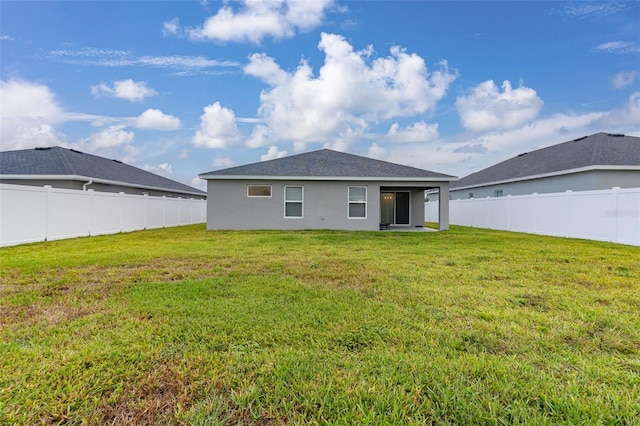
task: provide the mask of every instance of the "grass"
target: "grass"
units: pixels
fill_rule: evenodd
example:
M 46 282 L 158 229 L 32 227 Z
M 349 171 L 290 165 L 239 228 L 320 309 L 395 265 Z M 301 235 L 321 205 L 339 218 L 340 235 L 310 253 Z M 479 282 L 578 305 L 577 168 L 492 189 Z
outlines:
M 327 424 L 612 424 L 640 424 L 640 251 L 637 247 L 456 227 L 447 232 L 425 233 L 309 231 L 299 232 L 205 232 L 201 225 L 2 248 L 0 254 L 0 422 L 4 424 Z

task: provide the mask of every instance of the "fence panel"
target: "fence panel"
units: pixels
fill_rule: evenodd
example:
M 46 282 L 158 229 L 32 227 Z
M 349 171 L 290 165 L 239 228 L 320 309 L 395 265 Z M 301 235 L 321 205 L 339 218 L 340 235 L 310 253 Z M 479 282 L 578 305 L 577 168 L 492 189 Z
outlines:
M 494 198 L 455 200 L 450 201 L 450 224 L 547 235 L 616 242 L 640 246 L 640 188 L 614 189 L 608 190 L 567 192 L 544 194 L 535 194 Z M 427 221 L 437 221 L 438 202 L 428 202 L 425 206 L 425 217 Z
M 15 244 L 19 244 L 42 241 L 46 238 L 47 232 L 46 228 L 47 194 L 44 188 L 18 186 L 12 185 L 3 185 L 0 194 L 0 244 L 6 241 Z M 29 226 L 19 226 L 20 222 L 30 224 Z M 22 206 L 17 209 L 16 206 Z
M 46 206 L 47 216 L 47 239 L 51 240 L 80 237 L 90 235 L 90 223 L 89 219 L 91 210 L 89 193 L 85 191 L 78 191 L 53 188 L 47 188 L 48 192 L 47 207 Z
M 147 229 L 161 228 L 165 226 L 164 215 L 166 200 L 166 198 L 162 197 L 147 197 Z
M 36 187 L 6 184 L 0 184 L 0 246 L 6 246 L 41 241 L 93 235 L 98 235 L 195 223 L 204 223 L 206 219 L 206 200 L 200 200 L 98 192 L 90 190 L 84 191 L 44 187 Z
M 116 233 L 122 231 L 121 198 L 121 194 L 96 192 L 89 190 L 91 199 L 91 235 L 99 235 Z

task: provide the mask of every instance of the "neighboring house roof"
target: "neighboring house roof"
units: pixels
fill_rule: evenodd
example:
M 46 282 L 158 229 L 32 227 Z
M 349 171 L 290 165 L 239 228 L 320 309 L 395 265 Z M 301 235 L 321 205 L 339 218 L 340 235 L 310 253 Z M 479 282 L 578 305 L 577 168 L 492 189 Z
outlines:
M 597 169 L 625 169 L 640 170 L 640 138 L 618 134 L 599 133 L 522 154 L 472 174 L 463 178 L 450 186 L 452 190 L 498 183 L 523 180 Z
M 322 180 L 389 180 L 446 181 L 452 181 L 458 178 L 444 174 L 355 155 L 326 149 L 296 155 L 204 173 L 199 176 L 204 179 L 255 179 L 259 178 L 281 180 L 287 179 Z
M 32 179 L 55 180 L 92 180 L 96 183 L 102 183 L 187 194 L 203 196 L 205 192 L 189 186 L 121 162 L 61 147 L 50 147 L 0 152 L 0 179 Z

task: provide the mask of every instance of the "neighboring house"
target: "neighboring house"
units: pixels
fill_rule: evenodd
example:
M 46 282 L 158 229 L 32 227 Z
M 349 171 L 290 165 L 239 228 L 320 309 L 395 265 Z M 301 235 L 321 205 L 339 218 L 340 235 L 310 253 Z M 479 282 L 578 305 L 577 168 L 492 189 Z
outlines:
M 640 138 L 618 134 L 599 133 L 525 153 L 467 176 L 452 184 L 450 190 L 450 199 L 463 199 L 522 195 L 536 193 L 547 193 L 609 189 L 613 187 L 629 188 L 640 187 Z
M 376 230 L 387 226 L 424 227 L 424 196 L 426 190 L 437 190 L 447 199 L 450 182 L 455 181 L 457 177 L 340 152 L 324 149 L 273 160 L 204 173 L 199 176 L 207 181 L 207 229 L 247 230 L 252 229 L 321 229 Z M 448 229 L 449 223 L 448 203 L 441 203 L 439 211 L 439 230 Z
M 50 147 L 0 152 L 0 183 L 34 186 L 50 185 L 55 188 L 75 189 L 80 190 L 92 189 L 96 191 L 117 193 L 122 192 L 129 194 L 205 199 L 206 193 L 195 188 L 135 167 L 125 164 L 120 161 L 84 153 L 76 150 L 59 147 Z

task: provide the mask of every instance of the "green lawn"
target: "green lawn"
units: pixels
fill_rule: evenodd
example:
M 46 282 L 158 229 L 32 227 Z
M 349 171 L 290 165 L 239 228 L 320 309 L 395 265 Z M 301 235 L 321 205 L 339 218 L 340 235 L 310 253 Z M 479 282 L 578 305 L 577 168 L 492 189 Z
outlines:
M 181 424 L 556 424 L 640 425 L 640 248 L 621 245 L 456 227 L 447 232 L 425 233 L 308 231 L 300 232 L 206 232 L 201 225 L 0 248 L 0 424 L 80 423 Z

